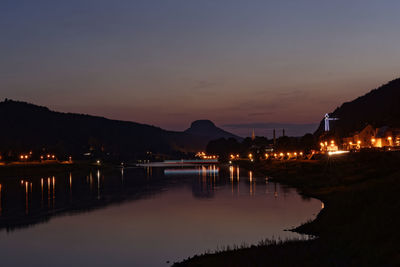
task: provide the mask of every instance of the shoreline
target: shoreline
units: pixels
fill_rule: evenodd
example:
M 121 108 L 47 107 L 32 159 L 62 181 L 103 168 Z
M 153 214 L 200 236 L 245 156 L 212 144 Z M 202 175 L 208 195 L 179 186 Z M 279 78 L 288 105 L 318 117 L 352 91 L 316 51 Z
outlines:
M 271 177 L 271 181 L 275 181 L 298 190 L 301 195 L 317 199 L 324 203 L 324 207 L 313 221 L 307 222 L 291 230 L 299 233 L 317 236 L 315 240 L 301 241 L 291 240 L 283 242 L 267 240 L 263 244 L 249 246 L 251 247 L 195 255 L 179 263 L 175 263 L 174 266 L 249 266 L 280 266 L 397 266 L 400 262 L 400 250 L 396 244 L 400 239 L 400 235 L 397 230 L 400 223 L 400 217 L 397 213 L 400 209 L 400 201 L 397 197 L 397 193 L 400 188 L 400 170 L 398 166 L 400 159 L 400 152 L 368 152 L 351 154 L 338 157 L 329 157 L 317 161 L 255 162 L 240 162 L 240 166 Z

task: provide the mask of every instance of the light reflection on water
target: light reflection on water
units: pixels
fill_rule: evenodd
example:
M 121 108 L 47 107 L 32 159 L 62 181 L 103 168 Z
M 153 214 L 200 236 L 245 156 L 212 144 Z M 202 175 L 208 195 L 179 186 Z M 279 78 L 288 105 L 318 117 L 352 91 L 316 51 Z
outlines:
M 259 177 L 251 171 L 241 170 L 233 165 L 226 169 L 213 166 L 206 166 L 197 168 L 165 170 L 160 168 L 122 169 L 107 174 L 97 170 L 86 174 L 78 173 L 66 173 L 58 176 L 13 178 L 9 177 L 0 180 L 0 230 L 0 252 L 2 265 L 58 266 L 87 265 L 166 266 L 166 261 L 173 262 L 204 251 L 228 245 L 246 243 L 256 243 L 262 239 L 271 237 L 292 238 L 300 235 L 282 230 L 298 225 L 314 217 L 321 208 L 322 202 L 312 199 L 303 199 L 293 190 L 268 181 L 265 177 Z M 24 257 L 19 256 L 20 251 L 24 251 Z M 43 258 L 44 251 L 47 259 Z

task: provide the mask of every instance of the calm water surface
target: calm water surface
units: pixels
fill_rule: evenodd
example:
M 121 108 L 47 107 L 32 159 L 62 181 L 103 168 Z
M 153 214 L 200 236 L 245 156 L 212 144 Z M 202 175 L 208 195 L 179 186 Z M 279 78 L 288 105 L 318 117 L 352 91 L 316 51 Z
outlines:
M 1 266 L 151 266 L 166 266 L 190 256 L 229 245 L 246 243 L 252 244 L 266 238 L 292 238 L 301 236 L 284 230 L 296 226 L 315 217 L 321 208 L 321 202 L 314 199 L 303 199 L 296 191 L 268 181 L 265 177 L 258 177 L 251 172 L 234 167 L 226 168 L 208 166 L 195 169 L 131 168 L 103 173 L 97 170 L 90 173 L 69 173 L 39 177 L 0 177 L 0 201 L 0 262 Z

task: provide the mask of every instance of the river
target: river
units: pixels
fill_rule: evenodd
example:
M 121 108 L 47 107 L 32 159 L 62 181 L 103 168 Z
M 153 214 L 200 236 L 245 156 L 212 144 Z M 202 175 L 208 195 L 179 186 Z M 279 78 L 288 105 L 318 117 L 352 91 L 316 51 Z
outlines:
M 269 181 L 267 177 L 258 176 L 247 170 L 242 170 L 235 166 L 227 167 L 206 166 L 199 167 L 167 169 L 163 168 L 128 168 L 105 172 L 95 170 L 89 173 L 74 172 L 38 177 L 0 177 L 0 266 L 168 266 L 175 262 L 205 251 L 219 249 L 229 245 L 255 244 L 266 238 L 306 238 L 284 229 L 292 228 L 315 217 L 321 209 L 322 203 L 316 199 L 304 198 L 293 189 Z

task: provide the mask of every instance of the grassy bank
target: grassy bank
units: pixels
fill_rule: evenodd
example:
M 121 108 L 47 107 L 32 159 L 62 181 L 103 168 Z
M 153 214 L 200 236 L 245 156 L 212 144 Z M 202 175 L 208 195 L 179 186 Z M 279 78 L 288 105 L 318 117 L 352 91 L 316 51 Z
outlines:
M 398 229 L 400 225 L 400 152 L 391 153 L 358 153 L 337 157 L 332 157 L 317 161 L 291 161 L 250 163 L 242 162 L 243 166 L 266 175 L 279 182 L 297 188 L 301 194 L 319 199 L 324 202 L 325 206 L 315 220 L 298 227 L 296 231 L 318 236 L 316 240 L 306 241 L 270 242 L 251 247 L 217 252 L 193 257 L 174 266 L 400 266 L 400 233 Z

